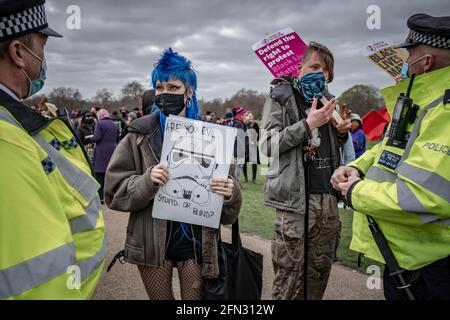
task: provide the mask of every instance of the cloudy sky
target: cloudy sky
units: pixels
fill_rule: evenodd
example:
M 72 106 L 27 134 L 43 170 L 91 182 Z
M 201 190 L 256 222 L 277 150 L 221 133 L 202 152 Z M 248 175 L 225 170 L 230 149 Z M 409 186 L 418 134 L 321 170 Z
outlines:
M 335 79 L 329 88 L 336 96 L 356 83 L 372 84 L 381 87 L 391 84 L 392 80 L 362 55 L 361 48 L 374 41 L 385 40 L 401 43 L 407 35 L 406 19 L 416 12 L 424 12 L 433 15 L 450 15 L 448 0 L 325 0 L 295 0 L 291 1 L 257 0 L 175 0 L 154 1 L 134 0 L 129 1 L 107 0 L 83 1 L 49 0 L 46 6 L 51 27 L 64 35 L 64 39 L 50 39 L 46 51 L 49 68 L 45 93 L 58 86 L 76 87 L 80 90 L 84 98 L 91 98 L 98 89 L 107 88 L 117 96 L 125 83 L 135 79 L 150 89 L 149 80 L 153 65 L 164 49 L 170 46 L 193 61 L 198 74 L 199 83 L 198 96 L 209 100 L 217 97 L 225 98 L 242 88 L 252 89 L 262 92 L 268 92 L 271 75 L 251 49 L 252 44 L 262 39 L 267 34 L 288 27 L 292 28 L 307 42 L 313 40 L 327 45 L 335 54 Z M 381 10 L 381 30 L 368 30 L 366 23 L 369 16 L 366 12 L 368 5 L 378 5 Z M 81 30 L 69 30 L 66 23 L 69 16 L 66 11 L 70 5 L 77 5 L 81 10 Z

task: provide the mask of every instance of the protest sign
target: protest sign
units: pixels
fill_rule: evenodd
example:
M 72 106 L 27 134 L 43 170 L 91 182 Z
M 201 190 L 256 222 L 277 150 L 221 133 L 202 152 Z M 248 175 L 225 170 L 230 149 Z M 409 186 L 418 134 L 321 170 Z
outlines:
M 396 81 L 402 80 L 401 71 L 403 63 L 407 58 L 407 54 L 404 50 L 400 49 L 395 49 L 394 45 L 390 44 L 386 41 L 380 41 L 375 43 L 374 43 L 367 46 L 363 49 L 364 55 L 372 62 L 378 65 L 382 69 L 391 77 Z
M 252 48 L 263 63 L 275 77 L 291 74 L 296 77 L 298 73 L 297 65 L 303 60 L 303 57 L 308 47 L 300 37 L 290 28 L 286 28 L 270 35 L 253 45 Z
M 210 188 L 210 183 L 214 177 L 228 177 L 230 165 L 233 155 L 237 130 L 233 128 L 174 116 L 169 116 L 166 121 L 163 146 L 161 156 L 161 163 L 167 165 L 169 172 L 169 182 L 157 192 L 154 201 L 152 216 L 156 218 L 210 227 L 215 229 L 219 227 L 223 203 L 223 196 L 213 193 Z

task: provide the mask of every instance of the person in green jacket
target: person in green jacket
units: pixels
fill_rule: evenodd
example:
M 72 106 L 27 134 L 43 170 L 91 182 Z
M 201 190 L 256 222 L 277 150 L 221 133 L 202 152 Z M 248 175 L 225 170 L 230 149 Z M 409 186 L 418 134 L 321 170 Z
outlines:
M 369 230 L 367 216 L 371 216 L 375 220 L 385 237 L 399 267 L 403 269 L 406 282 L 415 299 L 450 299 L 450 133 L 448 125 L 450 121 L 450 16 L 442 17 L 434 17 L 424 14 L 417 14 L 409 17 L 408 24 L 410 31 L 405 43 L 397 47 L 407 48 L 409 55 L 406 66 L 407 77 L 415 76 L 410 97 L 419 108 L 416 118 L 407 126 L 404 138 L 405 144 L 393 144 L 390 133 L 392 123 L 383 141 L 348 166 L 337 169 L 332 178 L 333 187 L 342 192 L 350 206 L 355 210 L 353 224 L 353 236 L 350 248 L 376 261 L 385 262 Z M 410 80 L 405 79 L 396 84 L 381 91 L 391 115 L 400 93 L 406 93 Z M 406 299 L 405 290 L 400 289 L 394 277 L 389 276 L 389 271 L 385 267 L 384 280 L 384 292 L 387 299 Z
M 38 92 L 43 87 L 46 76 L 46 63 L 44 47 L 49 36 L 62 37 L 49 28 L 45 13 L 44 0 L 8 0 L 0 2 L 0 206 L 0 299 L 87 299 L 92 296 L 101 274 L 107 250 L 103 218 L 98 192 L 99 186 L 93 177 L 92 167 L 79 139 L 66 118 L 47 118 L 27 107 L 22 101 Z
M 340 166 L 340 148 L 348 139 L 348 134 L 351 124 L 346 114 L 341 114 L 345 120 L 338 124 L 331 118 L 336 106 L 336 101 L 326 88 L 326 83 L 330 83 L 334 77 L 334 58 L 332 52 L 325 46 L 315 42 L 311 42 L 300 66 L 298 78 L 278 78 L 272 81 L 273 88 L 264 105 L 262 121 L 261 151 L 270 158 L 264 189 L 264 201 L 266 205 L 276 209 L 276 217 L 274 225 L 274 235 L 271 248 L 274 276 L 272 296 L 274 300 L 298 300 L 306 298 L 312 300 L 321 300 L 325 292 L 339 239 L 340 223 L 338 212 L 337 195 L 330 182 L 333 171 Z M 308 227 L 308 258 L 304 259 L 305 217 L 307 210 L 309 215 Z M 324 105 L 318 99 L 318 95 L 326 97 L 329 102 Z M 307 275 L 304 274 L 305 259 L 308 264 Z M 308 279 L 306 292 L 304 292 L 304 278 Z M 305 165 L 304 158 L 310 159 Z

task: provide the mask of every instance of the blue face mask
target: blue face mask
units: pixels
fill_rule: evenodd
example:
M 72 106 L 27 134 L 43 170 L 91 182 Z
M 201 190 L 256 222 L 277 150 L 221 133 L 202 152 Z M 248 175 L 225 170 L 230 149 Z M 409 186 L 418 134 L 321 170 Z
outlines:
M 401 73 L 402 79 L 404 79 L 408 78 L 408 71 L 409 67 L 408 63 L 404 62 L 402 66 Z
M 37 59 L 41 62 L 41 68 L 39 78 L 35 80 L 31 80 L 27 73 L 22 69 L 25 75 L 28 79 L 30 83 L 29 91 L 27 96 L 24 98 L 28 98 L 32 96 L 41 90 L 44 86 L 46 78 L 47 66 L 46 60 L 45 57 L 43 58 L 38 57 L 34 52 L 24 45 L 23 45 L 26 50 Z
M 401 75 L 403 80 L 404 79 L 409 78 L 408 71 L 410 66 L 414 65 L 416 63 L 422 59 L 426 57 L 426 55 L 423 56 L 417 59 L 411 63 L 404 62 L 402 66 Z
M 46 78 L 47 66 L 45 58 L 44 58 L 42 63 L 41 68 L 39 79 L 31 81 L 30 88 L 28 96 L 29 97 L 33 96 L 35 94 L 43 88 L 45 83 Z
M 304 76 L 300 79 L 294 79 L 294 87 L 300 92 L 307 102 L 311 103 L 316 95 L 322 95 L 325 89 L 326 85 L 326 81 L 323 72 L 318 72 L 314 73 L 311 73 Z

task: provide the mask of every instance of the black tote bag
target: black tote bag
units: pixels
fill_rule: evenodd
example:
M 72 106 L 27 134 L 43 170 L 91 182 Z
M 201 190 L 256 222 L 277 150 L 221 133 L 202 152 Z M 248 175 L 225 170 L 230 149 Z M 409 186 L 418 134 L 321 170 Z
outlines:
M 205 286 L 205 300 L 261 300 L 262 286 L 263 255 L 245 248 L 242 245 L 239 230 L 238 220 L 232 225 L 232 242 L 231 244 L 220 241 L 219 246 L 219 276 L 215 279 L 207 279 Z

